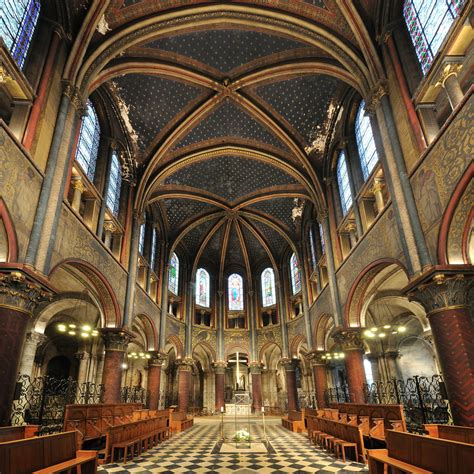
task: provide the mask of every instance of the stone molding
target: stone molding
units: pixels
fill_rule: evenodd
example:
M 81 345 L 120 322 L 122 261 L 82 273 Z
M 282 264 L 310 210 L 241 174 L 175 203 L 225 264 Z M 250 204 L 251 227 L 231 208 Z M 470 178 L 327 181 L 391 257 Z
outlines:
M 313 352 L 309 352 L 306 356 L 307 359 L 310 363 L 312 367 L 320 365 L 326 366 L 325 358 L 324 360 L 323 357 L 326 353 L 323 351 L 311 351 Z
M 129 343 L 134 339 L 134 335 L 128 331 L 124 329 L 116 328 L 102 328 L 101 331 L 105 346 L 105 351 L 114 351 L 125 352 L 127 348 Z
M 359 329 L 341 329 L 334 333 L 333 338 L 336 343 L 340 345 L 343 351 L 352 350 L 364 350 L 363 343 L 361 338 Z
M 166 362 L 167 356 L 165 353 L 156 351 L 152 351 L 151 353 L 150 351 L 151 358 L 148 362 L 148 366 L 151 367 L 162 367 L 162 366 L 165 360 Z

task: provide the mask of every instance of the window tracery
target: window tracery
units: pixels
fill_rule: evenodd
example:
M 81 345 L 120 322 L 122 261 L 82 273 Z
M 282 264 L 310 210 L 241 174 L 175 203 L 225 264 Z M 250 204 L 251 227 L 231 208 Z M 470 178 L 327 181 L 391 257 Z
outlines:
M 296 253 L 293 253 L 290 259 L 290 273 L 292 286 L 292 290 L 293 296 L 301 291 L 301 278 L 299 264 L 298 260 L 295 254 Z
M 210 277 L 208 272 L 202 268 L 198 268 L 196 275 L 196 282 L 197 286 L 196 290 L 196 304 L 205 307 L 210 307 Z
M 228 277 L 228 307 L 230 311 L 238 311 L 244 309 L 243 296 L 243 281 L 242 277 L 238 274 L 234 273 Z
M 275 280 L 274 276 L 274 272 L 272 268 L 266 268 L 262 273 L 261 278 L 262 292 L 262 296 L 263 306 L 266 307 L 271 306 L 276 304 Z

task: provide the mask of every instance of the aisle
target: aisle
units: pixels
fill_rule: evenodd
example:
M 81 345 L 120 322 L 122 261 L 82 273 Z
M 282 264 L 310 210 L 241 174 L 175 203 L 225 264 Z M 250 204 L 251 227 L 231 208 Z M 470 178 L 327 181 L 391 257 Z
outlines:
M 206 418 L 196 418 L 194 428 L 173 437 L 170 440 L 147 452 L 142 456 L 124 466 L 120 464 L 109 464 L 99 468 L 99 472 L 118 473 L 156 473 L 160 472 L 175 473 L 250 473 L 257 472 L 269 474 L 274 473 L 339 473 L 368 472 L 362 464 L 338 462 L 323 452 L 312 447 L 309 443 L 305 435 L 292 433 L 282 428 L 280 419 L 272 419 L 268 421 L 267 434 L 271 444 L 275 450 L 276 454 L 254 454 L 250 453 L 240 454 L 211 454 L 219 435 L 219 423 L 217 417 L 212 419 Z M 251 429 L 253 434 L 259 436 L 263 434 L 260 425 L 252 424 Z M 229 420 L 225 426 L 226 433 L 234 430 L 234 424 Z M 242 428 L 248 426 L 244 422 Z

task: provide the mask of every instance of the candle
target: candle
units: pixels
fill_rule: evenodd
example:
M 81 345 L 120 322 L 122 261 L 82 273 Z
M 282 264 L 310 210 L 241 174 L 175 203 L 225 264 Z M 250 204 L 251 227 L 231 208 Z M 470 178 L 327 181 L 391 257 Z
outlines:
M 265 411 L 265 407 L 263 405 L 261 408 L 262 413 L 266 412 Z
M 223 405 L 220 409 L 221 413 L 225 412 L 224 411 L 224 409 Z

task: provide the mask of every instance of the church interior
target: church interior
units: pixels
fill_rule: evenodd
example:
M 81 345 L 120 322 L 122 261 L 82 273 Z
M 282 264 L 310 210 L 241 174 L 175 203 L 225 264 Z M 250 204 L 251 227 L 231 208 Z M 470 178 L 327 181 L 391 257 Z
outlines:
M 193 0 L 0 0 L 0 473 L 5 474 L 79 472 L 339 472 L 472 474 L 474 469 L 474 267 L 473 0 L 244 0 L 224 2 Z

